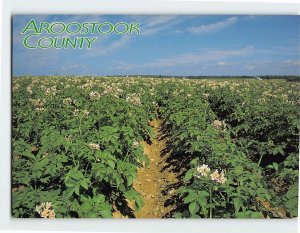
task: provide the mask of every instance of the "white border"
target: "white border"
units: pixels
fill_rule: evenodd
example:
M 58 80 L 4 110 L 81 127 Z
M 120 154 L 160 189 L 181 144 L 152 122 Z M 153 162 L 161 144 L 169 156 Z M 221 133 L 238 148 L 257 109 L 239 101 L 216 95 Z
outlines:
M 300 0 L 217 0 L 137 0 L 22 0 L 3 0 L 2 18 L 0 17 L 0 50 L 2 46 L 2 53 L 0 59 L 1 68 L 0 91 L 0 167 L 0 230 L 14 230 L 11 232 L 19 232 L 23 230 L 30 232 L 34 230 L 41 231 L 48 231 L 65 232 L 72 231 L 95 232 L 138 232 L 191 233 L 212 233 L 216 232 L 229 233 L 241 232 L 246 233 L 282 233 L 284 232 L 293 233 L 297 232 L 297 220 L 202 220 L 175 220 L 171 219 L 157 220 L 121 220 L 115 219 L 111 220 L 65 219 L 60 219 L 53 221 L 46 221 L 38 219 L 12 219 L 10 216 L 10 144 L 11 136 L 10 129 L 11 121 L 10 117 L 11 107 L 10 103 L 11 51 L 11 16 L 15 14 L 46 14 L 50 13 L 63 14 L 172 14 L 241 14 L 264 15 L 279 14 L 284 15 L 288 14 L 299 15 L 300 11 Z
M 107 1 L 103 0 L 88 0 L 84 1 L 80 0 L 23 0 L 5 0 L 4 5 L 5 13 L 11 14 L 22 13 L 72 13 L 85 14 L 83 13 L 96 14 L 104 13 L 117 14 L 171 14 L 299 14 L 300 10 L 300 5 L 298 0 L 111 0 Z

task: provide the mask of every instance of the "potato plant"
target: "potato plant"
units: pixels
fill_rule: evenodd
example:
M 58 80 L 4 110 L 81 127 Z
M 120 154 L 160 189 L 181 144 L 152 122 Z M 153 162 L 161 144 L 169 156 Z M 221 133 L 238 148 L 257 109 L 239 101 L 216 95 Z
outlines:
M 159 118 L 162 122 L 159 133 L 167 139 L 168 164 L 178 176 L 179 180 L 175 197 L 176 205 L 167 217 L 178 218 L 288 218 L 297 216 L 299 141 L 299 101 L 297 91 L 300 85 L 292 82 L 247 80 L 233 81 L 195 80 L 152 78 L 54 77 L 14 77 L 12 88 L 12 216 L 23 218 L 110 218 L 117 210 L 124 216 L 134 217 L 134 212 L 141 210 L 145 201 L 132 185 L 137 178 L 137 169 L 150 163 L 140 142 L 150 143 L 155 134 L 148 121 Z
M 111 217 L 113 208 L 118 209 L 121 203 L 131 200 L 135 201 L 136 209 L 140 209 L 143 204 L 143 200 L 138 193 L 134 191 L 132 184 L 136 176 L 136 167 L 147 161 L 139 142 L 151 136 L 152 129 L 148 124 L 147 104 L 141 106 L 140 96 L 132 97 L 131 92 L 127 93 L 121 89 L 121 84 L 114 86 L 104 80 L 85 79 L 39 78 L 17 79 L 18 84 L 20 80 L 22 84 L 13 94 L 13 143 L 13 169 L 12 173 L 13 183 L 13 201 L 12 214 L 16 217 L 37 217 L 37 213 L 33 209 L 41 203 L 51 201 L 57 217 Z M 20 187 L 24 187 L 21 193 Z

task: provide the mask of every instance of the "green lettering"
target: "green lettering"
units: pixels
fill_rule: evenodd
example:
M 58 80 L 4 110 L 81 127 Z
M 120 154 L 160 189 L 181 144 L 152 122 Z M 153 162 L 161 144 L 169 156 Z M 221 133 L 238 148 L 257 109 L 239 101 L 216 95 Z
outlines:
M 34 19 L 32 19 L 26 26 L 21 33 L 22 34 L 26 33 L 27 30 L 32 30 L 36 33 L 40 33 L 39 32 Z
M 58 38 L 56 38 L 58 37 L 54 38 L 53 45 L 54 48 L 61 49 L 64 45 L 65 38 L 64 37 L 61 41 L 61 45 L 58 45 Z
M 49 23 L 47 22 L 41 22 L 40 27 L 40 32 L 38 33 L 42 33 L 42 29 L 44 28 L 47 32 L 47 34 L 51 34 L 49 27 Z
M 106 34 L 110 33 L 113 29 L 113 25 L 109 22 L 105 22 L 101 24 L 98 26 L 98 32 L 102 34 Z M 104 32 L 100 29 L 104 26 L 107 25 L 109 26 L 109 30 L 105 32 Z
M 73 39 L 75 40 L 72 42 L 73 41 L 69 38 L 64 38 L 66 39 L 65 42 L 65 48 L 68 48 L 68 45 L 71 44 L 69 45 L 75 49 L 76 47 L 78 37 L 77 39 L 77 37 Z
M 140 34 L 140 31 L 138 27 L 139 27 L 141 23 L 139 22 L 137 23 L 131 23 L 130 26 L 129 32 L 131 35 L 133 30 L 134 30 L 138 33 L 136 34 Z
M 28 39 L 33 36 L 37 36 L 40 34 L 31 34 L 27 36 L 26 36 L 23 41 L 23 44 L 26 48 L 31 49 L 35 49 L 38 47 L 34 46 L 30 46 L 28 43 Z
M 89 31 L 89 29 L 87 25 L 90 24 L 88 22 L 85 22 L 82 24 L 82 28 L 85 30 L 80 33 L 84 34 L 87 34 Z
M 39 48 L 46 49 L 50 48 L 51 47 L 53 43 L 53 39 L 49 37 L 45 37 L 41 38 L 38 42 L 38 44 L 37 44 Z M 48 41 L 48 45 L 47 43 Z
M 71 23 L 67 25 L 66 29 L 67 33 L 74 34 L 78 33 L 81 29 L 81 25 L 80 24 L 75 22 L 71 22 Z M 72 31 L 74 32 L 70 31 L 70 27 L 74 25 L 78 27 L 77 31 Z
M 87 49 L 88 48 L 90 48 L 92 43 L 97 39 L 97 37 L 93 37 L 90 41 L 89 38 L 86 38 L 86 40 L 88 43 Z
M 114 27 L 114 32 L 117 34 L 124 34 L 128 31 L 129 27 L 127 23 L 124 22 L 121 22 L 117 23 Z M 122 30 L 122 25 L 124 28 L 124 30 L 123 31 L 116 30 L 118 29 L 118 27 L 120 28 L 121 26 L 121 30 Z
M 94 34 L 95 32 L 95 26 L 99 23 L 93 22 L 89 24 L 93 24 L 92 25 L 91 33 Z
M 51 23 L 50 31 L 54 34 L 60 34 L 64 32 L 65 30 L 65 24 L 61 22 L 56 22 L 52 24 Z M 59 29 L 60 26 L 61 28 L 61 30 L 55 31 L 54 30 L 55 27 Z

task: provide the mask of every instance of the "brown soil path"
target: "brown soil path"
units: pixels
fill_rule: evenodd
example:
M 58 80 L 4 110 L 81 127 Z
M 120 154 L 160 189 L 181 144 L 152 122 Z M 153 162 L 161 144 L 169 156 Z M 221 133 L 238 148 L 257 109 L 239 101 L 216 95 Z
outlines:
M 137 178 L 133 184 L 133 186 L 143 197 L 144 201 L 144 205 L 140 211 L 134 213 L 137 218 L 161 218 L 171 210 L 172 210 L 172 206 L 164 207 L 166 200 L 171 199 L 175 192 L 174 188 L 170 190 L 164 195 L 163 193 L 169 185 L 178 182 L 176 175 L 167 169 L 163 170 L 166 164 L 166 157 L 168 156 L 161 157 L 161 152 L 166 146 L 166 139 L 160 139 L 159 128 L 161 126 L 161 122 L 158 120 L 152 120 L 149 124 L 153 127 L 155 134 L 155 138 L 151 139 L 152 144 L 147 144 L 146 142 L 142 142 L 144 149 L 145 154 L 148 156 L 150 162 L 149 166 L 145 166 L 138 169 L 137 174 Z

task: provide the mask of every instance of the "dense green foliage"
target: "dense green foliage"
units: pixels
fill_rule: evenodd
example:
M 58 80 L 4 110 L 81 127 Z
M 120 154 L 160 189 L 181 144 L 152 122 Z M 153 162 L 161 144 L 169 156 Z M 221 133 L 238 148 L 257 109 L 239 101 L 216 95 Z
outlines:
M 162 133 L 168 137 L 169 160 L 180 177 L 180 186 L 177 191 L 178 205 L 169 217 L 257 218 L 284 218 L 297 216 L 299 141 L 299 97 L 297 93 L 300 84 L 278 80 L 274 81 L 222 81 L 167 79 L 67 77 L 13 77 L 12 118 L 12 216 L 17 217 L 111 217 L 116 210 L 127 216 L 130 211 L 129 202 L 133 201 L 137 211 L 143 207 L 143 199 L 133 186 L 138 166 L 149 163 L 140 142 L 149 140 L 152 135 L 152 129 L 147 123 L 152 119 L 159 118 L 163 120 Z

